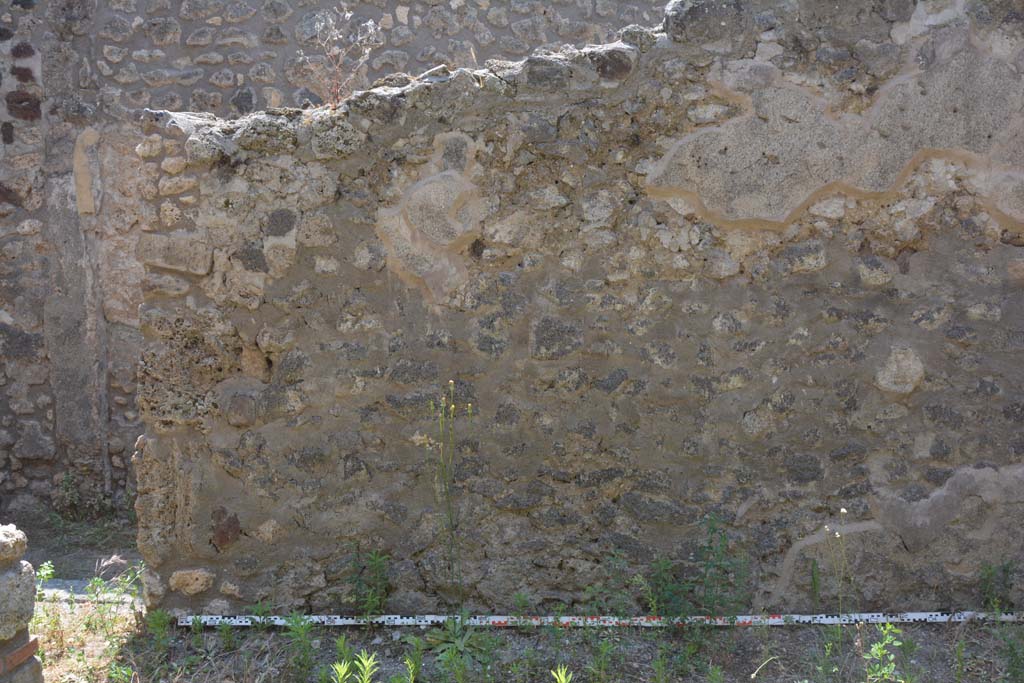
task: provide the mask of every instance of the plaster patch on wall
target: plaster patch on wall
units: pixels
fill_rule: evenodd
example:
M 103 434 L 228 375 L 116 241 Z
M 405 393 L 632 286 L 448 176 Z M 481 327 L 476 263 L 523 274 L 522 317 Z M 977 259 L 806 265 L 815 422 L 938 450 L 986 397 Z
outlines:
M 1008 507 L 1015 509 L 1024 505 L 1024 465 L 1010 465 L 1003 467 L 967 467 L 957 470 L 943 485 L 921 500 L 909 501 L 883 487 L 870 501 L 874 519 L 853 522 L 840 518 L 793 543 L 780 564 L 774 588 L 769 593 L 768 604 L 777 604 L 803 573 L 802 562 L 809 562 L 815 553 L 821 557 L 823 571 L 832 572 L 830 565 L 839 562 L 853 562 L 853 555 L 863 554 L 869 547 L 875 552 L 884 547 L 902 548 L 906 556 L 932 551 L 938 558 L 946 551 L 937 549 L 955 535 L 976 539 L 998 538 L 1006 533 L 1006 525 L 1013 525 L 1015 516 L 1007 513 Z M 962 572 L 960 564 L 975 566 L 992 558 L 969 556 L 956 563 L 951 552 L 943 561 L 949 571 Z M 870 542 L 855 537 L 865 533 L 872 534 Z M 857 581 L 869 583 L 870 577 L 860 576 Z
M 79 215 L 88 215 L 95 214 L 97 209 L 94 193 L 92 162 L 89 153 L 99 140 L 99 133 L 95 128 L 87 127 L 77 137 L 74 149 L 72 162 L 73 166 L 76 205 Z
M 1021 201 L 994 199 L 1008 186 L 1020 186 L 1016 165 L 1024 152 L 1021 133 L 1024 90 L 1020 73 L 1009 60 L 994 56 L 970 43 L 965 29 L 942 35 L 933 51 L 947 58 L 924 69 L 911 68 L 881 89 L 873 106 L 861 114 L 832 112 L 826 99 L 801 86 L 787 82 L 775 66 L 749 60 L 728 61 L 717 75 L 719 87 L 736 102 L 743 102 L 746 113 L 716 126 L 700 128 L 677 141 L 648 175 L 648 192 L 653 198 L 686 200 L 704 218 L 723 226 L 781 230 L 822 197 L 838 192 L 854 197 L 880 199 L 894 193 L 921 164 L 935 157 L 961 162 L 972 170 L 975 186 L 997 203 L 992 206 L 1009 222 L 1024 222 Z
M 771 593 L 767 604 L 778 604 L 791 588 L 794 576 L 799 570 L 797 564 L 799 560 L 804 559 L 806 550 L 827 543 L 838 534 L 845 537 L 866 533 L 876 533 L 884 531 L 882 525 L 873 520 L 842 524 L 825 525 L 813 533 L 802 538 L 790 546 L 780 565 L 779 576 Z
M 433 159 L 420 170 L 420 178 L 404 189 L 396 206 L 383 209 L 378 212 L 377 232 L 388 250 L 387 266 L 408 284 L 422 288 L 430 302 L 439 303 L 468 279 L 466 250 L 479 235 L 486 210 L 484 201 L 471 178 L 476 164 L 476 143 L 467 135 L 455 131 L 435 136 Z
M 943 536 L 952 524 L 966 524 L 984 538 L 995 537 L 993 530 L 1006 515 L 1006 510 L 997 506 L 1007 505 L 1018 506 L 1024 505 L 1024 464 L 1001 467 L 976 467 L 960 469 L 941 487 L 922 500 L 908 501 L 894 495 L 880 496 L 875 504 L 880 522 L 890 531 L 898 536 L 910 552 L 919 552 Z M 976 498 L 982 503 L 980 516 L 973 508 L 980 507 L 971 501 Z

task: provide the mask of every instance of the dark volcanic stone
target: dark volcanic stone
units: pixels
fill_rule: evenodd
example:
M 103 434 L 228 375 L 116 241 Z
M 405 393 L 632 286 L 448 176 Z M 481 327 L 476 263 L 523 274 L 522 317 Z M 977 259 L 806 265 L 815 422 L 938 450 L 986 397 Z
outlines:
M 24 120 L 38 120 L 41 116 L 41 104 L 39 98 L 29 93 L 21 91 L 13 91 L 6 94 L 5 98 L 7 106 L 8 112 L 13 118 Z
M 275 236 L 284 236 L 294 228 L 296 222 L 296 218 L 294 212 L 288 209 L 278 209 L 268 214 L 266 231 L 268 235 Z
M 532 337 L 531 352 L 534 357 L 543 360 L 551 360 L 561 358 L 576 350 L 582 346 L 582 333 L 579 327 L 572 323 L 549 316 L 545 316 L 535 323 L 532 330 Z
M 15 59 L 21 59 L 30 57 L 35 54 L 35 50 L 28 42 L 20 42 L 11 49 L 11 57 Z

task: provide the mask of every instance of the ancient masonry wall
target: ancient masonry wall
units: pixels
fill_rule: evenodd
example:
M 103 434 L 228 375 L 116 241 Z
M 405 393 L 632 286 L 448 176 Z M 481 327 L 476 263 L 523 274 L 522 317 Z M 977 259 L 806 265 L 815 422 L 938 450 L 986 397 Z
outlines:
M 338 3 L 312 0 L 15 0 L 4 5 L 0 17 L 0 510 L 15 514 L 53 501 L 61 511 L 76 514 L 97 512 L 132 486 L 129 455 L 142 426 L 135 402 L 137 360 L 141 342 L 137 311 L 142 295 L 144 270 L 134 254 L 141 233 L 175 222 L 174 212 L 187 201 L 187 187 L 154 183 L 162 169 L 132 151 L 142 141 L 130 111 L 140 107 L 210 112 L 229 117 L 264 107 L 318 103 L 324 86 L 311 76 L 322 57 L 315 43 L 315 25 Z M 603 41 L 628 22 L 657 23 L 661 14 L 653 2 L 453 0 L 352 2 L 353 25 L 370 18 L 382 25 L 384 40 L 353 84 L 359 86 L 397 69 L 417 73 L 441 63 L 475 66 L 494 56 L 516 57 L 544 44 Z M 139 197 L 176 196 L 165 204 L 146 207 Z
M 506 610 L 514 593 L 526 591 L 540 608 L 580 599 L 617 552 L 636 570 L 657 556 L 691 562 L 706 514 L 724 519 L 735 551 L 749 558 L 756 609 L 810 609 L 813 560 L 827 577 L 835 566 L 826 541 L 839 531 L 849 555 L 848 608 L 934 608 L 975 604 L 981 562 L 1022 559 L 1024 487 L 1024 305 L 1024 75 L 1024 17 L 1009 3 L 670 2 L 661 29 L 626 28 L 607 45 L 534 54 L 521 62 L 392 78 L 333 109 L 273 109 L 234 120 L 153 110 L 140 115 L 139 164 L 152 190 L 138 212 L 156 217 L 137 239 L 144 295 L 138 401 L 147 434 L 136 457 L 140 535 L 150 602 L 222 614 L 257 601 L 328 612 L 351 608 L 352 547 L 386 551 L 393 559 L 388 612 L 429 612 L 453 597 L 427 408 L 452 381 L 457 402 L 473 402 L 477 417 L 459 433 L 455 470 L 459 549 L 471 605 Z

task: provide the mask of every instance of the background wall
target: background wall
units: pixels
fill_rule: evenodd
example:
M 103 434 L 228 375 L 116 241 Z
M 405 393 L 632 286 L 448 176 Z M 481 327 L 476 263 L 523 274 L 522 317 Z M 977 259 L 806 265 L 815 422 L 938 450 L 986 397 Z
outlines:
M 186 110 L 232 116 L 265 107 L 319 103 L 323 84 L 311 79 L 312 65 L 324 58 L 314 41 L 316 23 L 335 3 L 288 0 L 249 1 L 195 0 L 15 0 L 0 14 L 0 387 L 6 400 L 0 402 L 0 509 L 34 508 L 40 500 L 76 515 L 99 511 L 132 487 L 129 454 L 142 426 L 135 403 L 137 358 L 140 346 L 137 309 L 142 297 L 143 270 L 134 253 L 139 233 L 175 222 L 175 202 L 144 206 L 138 198 L 174 195 L 182 188 L 153 185 L 158 168 L 132 151 L 142 140 L 134 126 L 123 127 L 135 108 Z M 354 24 L 371 18 L 382 26 L 385 44 L 376 49 L 354 86 L 394 71 L 420 72 L 441 63 L 473 66 L 495 56 L 517 57 L 542 44 L 606 40 L 617 27 L 633 22 L 656 23 L 662 14 L 651 2 L 495 2 L 473 1 L 351 3 Z
M 150 601 L 220 614 L 260 600 L 325 612 L 352 608 L 353 544 L 393 557 L 390 612 L 431 612 L 456 593 L 446 568 L 445 515 L 437 498 L 429 405 L 451 381 L 458 403 L 473 402 L 477 418 L 458 435 L 454 494 L 467 592 L 475 608 L 505 610 L 522 590 L 544 609 L 581 600 L 617 553 L 636 572 L 661 555 L 683 570 L 694 561 L 702 518 L 715 513 L 727 524 L 732 552 L 750 559 L 755 609 L 813 609 L 813 562 L 825 577 L 837 571 L 828 544 L 838 531 L 849 553 L 847 608 L 937 608 L 975 603 L 981 563 L 1021 560 L 1024 309 L 1018 305 L 1024 280 L 1023 18 L 1008 5 L 957 3 L 670 3 L 662 31 L 626 28 L 612 44 L 533 55 L 522 62 L 396 78 L 331 110 L 273 110 L 232 121 L 158 111 L 140 117 L 146 141 L 137 151 L 157 193 L 141 210 L 172 217 L 139 236 L 136 253 L 145 267 L 139 402 L 148 433 L 138 458 L 140 535 Z M 831 605 L 836 584 L 819 580 L 819 598 Z
M 0 505 L 8 516 L 50 500 L 72 515 L 96 512 L 133 489 L 130 453 L 141 432 L 139 508 L 151 600 L 216 611 L 263 598 L 321 609 L 345 606 L 350 541 L 384 549 L 395 557 L 393 609 L 430 609 L 446 587 L 424 405 L 452 378 L 460 401 L 473 401 L 480 415 L 461 440 L 457 475 L 472 600 L 497 607 L 524 586 L 539 600 L 575 600 L 617 550 L 639 565 L 660 553 L 686 563 L 709 511 L 727 519 L 734 543 L 752 559 L 759 604 L 798 607 L 808 596 L 810 559 L 825 561 L 823 523 L 844 529 L 863 580 L 856 590 L 864 605 L 943 607 L 971 595 L 980 562 L 1020 556 L 1021 380 L 1024 184 L 1022 180 L 1022 16 L 1012 0 L 671 3 L 660 32 L 627 27 L 614 47 L 536 55 L 519 64 L 393 78 L 335 111 L 236 114 L 317 100 L 316 85 L 296 55 L 316 56 L 308 32 L 323 4 L 16 0 L 0 14 L 0 421 Z M 537 44 L 607 40 L 625 23 L 659 24 L 649 4 L 508 2 L 359 3 L 356 16 L 381 20 L 387 37 L 365 76 L 524 55 Z M 142 112 L 143 107 L 207 112 L 189 116 Z

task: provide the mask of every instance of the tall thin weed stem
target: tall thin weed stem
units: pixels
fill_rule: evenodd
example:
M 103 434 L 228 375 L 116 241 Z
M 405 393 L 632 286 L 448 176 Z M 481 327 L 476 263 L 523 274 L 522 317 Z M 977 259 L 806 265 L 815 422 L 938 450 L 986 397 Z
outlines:
M 442 392 L 437 405 L 431 402 L 430 409 L 436 423 L 438 436 L 435 447 L 437 453 L 436 464 L 436 479 L 437 489 L 444 516 L 447 568 L 451 585 L 455 588 L 457 596 L 457 606 L 460 610 L 465 599 L 461 551 L 459 541 L 459 517 L 454 492 L 455 458 L 457 446 L 457 425 L 460 417 L 455 398 L 455 382 L 449 379 L 447 393 Z M 473 405 L 467 402 L 462 417 L 471 420 L 473 415 Z
M 846 586 L 850 578 L 849 573 L 849 565 L 844 535 L 839 531 L 830 529 L 827 524 L 824 528 L 826 536 L 826 545 L 830 558 L 830 569 L 836 584 L 837 598 L 837 614 L 841 618 L 848 607 L 846 603 Z M 839 662 L 843 662 L 843 629 L 841 623 L 835 625 L 833 636 L 834 645 L 838 651 Z M 844 518 L 847 513 L 846 508 L 841 508 L 840 513 Z

